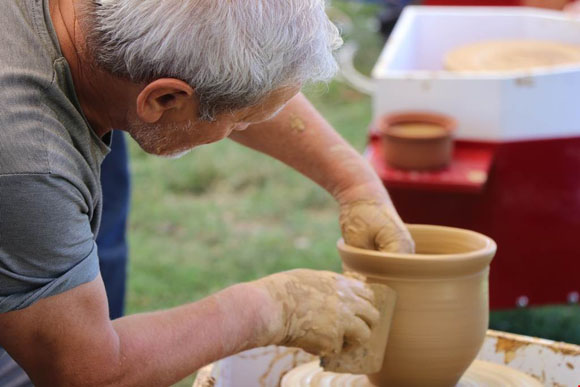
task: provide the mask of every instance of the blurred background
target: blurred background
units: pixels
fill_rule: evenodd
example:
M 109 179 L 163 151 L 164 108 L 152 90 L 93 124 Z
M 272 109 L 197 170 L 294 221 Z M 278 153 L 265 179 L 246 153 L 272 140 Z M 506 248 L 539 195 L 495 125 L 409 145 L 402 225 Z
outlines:
M 180 160 L 167 160 L 147 155 L 134 144 L 130 144 L 131 166 L 133 182 L 129 232 L 130 258 L 128 313 L 133 313 L 171 307 L 196 300 L 236 282 L 251 280 L 272 273 L 299 267 L 340 271 L 341 267 L 335 244 L 340 235 L 337 219 L 338 207 L 329 195 L 311 182 L 275 160 L 244 148 L 229 140 L 196 149 Z M 332 0 L 329 14 L 342 29 L 348 52 L 339 53 L 341 65 L 365 76 L 369 75 L 401 10 L 411 2 L 377 1 L 346 1 Z M 304 92 L 332 125 L 361 153 L 367 147 L 373 112 L 372 102 L 363 77 L 354 88 L 342 75 L 327 85 L 308 86 Z M 495 329 L 580 344 L 580 307 L 577 300 L 571 299 L 558 304 L 535 307 L 521 305 L 492 310 L 490 328 Z M 522 266 L 520 276 L 526 276 L 526 268 Z M 180 385 L 191 385 L 191 378 Z

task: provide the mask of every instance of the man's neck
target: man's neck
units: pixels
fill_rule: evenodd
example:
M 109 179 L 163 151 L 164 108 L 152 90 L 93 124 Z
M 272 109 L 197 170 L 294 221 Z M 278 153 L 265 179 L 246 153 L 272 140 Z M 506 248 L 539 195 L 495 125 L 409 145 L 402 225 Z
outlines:
M 78 3 L 85 0 L 49 0 L 50 8 L 50 14 L 63 55 L 70 67 L 75 88 L 83 112 L 97 135 L 101 137 L 112 129 L 122 129 L 126 126 L 127 113 L 129 106 L 128 101 L 134 101 L 138 91 L 138 86 L 113 76 L 102 70 L 97 68 L 86 49 L 86 41 L 80 22 L 78 12 Z

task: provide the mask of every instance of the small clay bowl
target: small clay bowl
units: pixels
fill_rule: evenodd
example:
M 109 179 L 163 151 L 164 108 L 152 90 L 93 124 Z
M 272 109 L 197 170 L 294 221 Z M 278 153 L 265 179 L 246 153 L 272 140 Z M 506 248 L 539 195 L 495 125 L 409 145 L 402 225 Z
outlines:
M 452 133 L 456 127 L 456 121 L 450 117 L 439 114 L 423 112 L 403 112 L 384 116 L 380 119 L 378 127 L 381 135 L 383 149 L 386 161 L 392 167 L 408 170 L 431 170 L 444 168 L 451 162 L 453 147 Z

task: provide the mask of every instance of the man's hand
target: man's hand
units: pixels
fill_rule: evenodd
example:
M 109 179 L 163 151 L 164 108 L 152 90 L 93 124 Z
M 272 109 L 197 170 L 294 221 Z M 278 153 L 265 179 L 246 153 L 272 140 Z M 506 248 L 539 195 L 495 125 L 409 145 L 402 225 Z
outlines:
M 414 243 L 406 227 L 395 210 L 385 190 L 378 183 L 353 188 L 343 192 L 339 195 L 340 211 L 339 221 L 343 237 L 346 244 L 355 247 L 386 252 L 414 253 Z
M 414 253 L 414 243 L 408 231 L 399 217 L 393 208 L 384 202 L 372 200 L 361 200 L 350 203 L 341 206 L 340 216 L 339 220 L 342 233 L 345 243 L 351 246 L 360 248 L 387 252 L 410 253 Z
M 310 353 L 322 356 L 340 353 L 344 346 L 359 343 L 369 338 L 371 328 L 379 319 L 378 313 L 373 304 L 374 294 L 363 282 L 332 272 L 301 269 L 271 275 L 250 284 L 266 291 L 271 301 L 264 310 L 264 320 L 269 332 L 267 343 L 301 348 Z

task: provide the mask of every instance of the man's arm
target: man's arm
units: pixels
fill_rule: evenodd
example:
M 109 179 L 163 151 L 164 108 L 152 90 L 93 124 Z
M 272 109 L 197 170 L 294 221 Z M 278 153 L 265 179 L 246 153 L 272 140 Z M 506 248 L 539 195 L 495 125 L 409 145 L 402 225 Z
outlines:
M 376 174 L 352 146 L 345 141 L 316 110 L 301 92 L 286 105 L 282 111 L 271 120 L 252 125 L 247 130 L 231 133 L 230 138 L 246 146 L 269 155 L 281 161 L 302 173 L 324 188 L 341 203 L 346 202 L 355 194 L 357 188 L 369 195 L 375 196 L 382 199 L 388 196 Z
M 302 94 L 297 94 L 279 114 L 269 121 L 252 125 L 244 131 L 231 133 L 230 138 L 244 145 L 269 155 L 281 161 L 299 171 L 327 190 L 337 201 L 341 207 L 341 226 L 346 242 L 359 247 L 383 250 L 408 252 L 413 250 L 413 242 L 397 213 L 382 183 L 372 168 L 325 120 Z M 369 217 L 368 214 L 382 214 Z
M 362 282 L 333 273 L 308 270 L 295 270 L 269 276 L 253 282 L 235 285 L 200 301 L 168 310 L 125 317 L 113 321 L 109 321 L 105 293 L 101 278 L 54 296 L 42 300 L 23 310 L 0 314 L 0 344 L 25 369 L 36 386 L 165 386 L 173 384 L 208 363 L 250 348 L 272 344 L 281 344 L 300 347 L 315 354 L 330 354 L 340 352 L 345 341 L 353 344 L 360 343 L 370 336 L 370 329 L 378 319 L 378 313 L 372 304 L 373 294 Z
M 105 291 L 100 277 L 94 281 L 61 294 L 40 301 L 34 305 L 23 310 L 0 314 L 0 343 L 29 374 L 36 386 L 80 385 L 87 386 L 117 385 L 122 386 L 159 386 L 170 385 L 190 374 L 202 366 L 218 359 L 251 347 L 263 344 L 260 340 L 268 339 L 260 319 L 260 307 L 267 304 L 264 293 L 246 284 L 235 285 L 198 302 L 161 312 L 134 315 L 113 321 L 109 321 Z

